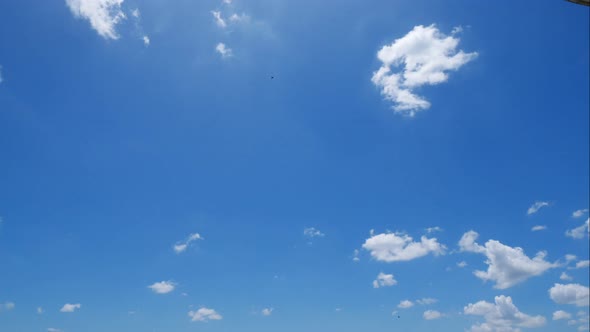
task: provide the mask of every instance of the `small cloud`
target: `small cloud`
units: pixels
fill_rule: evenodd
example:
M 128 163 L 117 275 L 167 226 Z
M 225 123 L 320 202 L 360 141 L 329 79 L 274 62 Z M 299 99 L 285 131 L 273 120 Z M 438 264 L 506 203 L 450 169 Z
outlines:
M 249 16 L 245 14 L 241 14 L 239 15 L 234 13 L 229 17 L 230 22 L 235 23 L 246 22 L 250 21 L 250 17 Z
M 233 50 L 229 48 L 223 43 L 218 43 L 218 44 L 215 49 L 222 57 L 223 58 L 228 58 L 232 56 L 233 55 L 232 51 Z
M 457 26 L 453 28 L 451 32 L 452 35 L 455 35 L 460 33 L 464 30 L 462 26 Z
M 360 260 L 360 256 L 359 258 L 360 252 L 358 249 L 355 249 L 353 253 L 353 261 L 355 262 L 359 262 Z
M 585 261 L 580 261 L 576 263 L 576 267 L 577 269 L 586 268 L 590 267 L 590 260 L 583 260 Z
M 218 313 L 215 310 L 203 307 L 204 308 L 201 308 L 196 311 L 189 311 L 188 315 L 191 319 L 191 321 L 205 322 L 213 320 L 221 320 L 223 317 Z
M 179 254 L 185 251 L 189 246 L 189 245 L 195 241 L 199 240 L 203 240 L 203 239 L 199 233 L 193 233 L 188 236 L 188 238 L 181 242 L 177 242 L 173 247 L 174 251 L 178 254 Z
M 438 256 L 444 254 L 446 247 L 438 242 L 436 238 L 429 238 L 422 236 L 419 242 L 414 240 L 409 235 L 398 233 L 388 233 L 376 234 L 372 233 L 371 237 L 364 242 L 362 248 L 370 252 L 371 257 L 379 261 L 391 263 L 392 262 L 409 261 L 431 254 Z
M 566 261 L 569 262 L 570 262 L 577 259 L 577 256 L 575 255 L 570 254 L 566 254 L 565 257 Z
M 561 310 L 560 310 L 553 312 L 553 320 L 560 320 L 569 319 L 572 317 L 571 314 Z
M 401 309 L 406 309 L 414 306 L 414 303 L 412 301 L 408 300 L 404 300 L 400 302 L 400 303 L 397 307 Z
M 549 206 L 549 202 L 537 201 L 532 206 L 528 208 L 527 213 L 529 215 L 531 215 L 537 213 L 540 209 L 544 207 Z
M 560 280 L 568 281 L 572 281 L 570 280 L 574 279 L 565 272 L 562 272 L 560 276 Z
M 435 310 L 428 310 L 423 313 L 423 318 L 426 320 L 431 320 L 438 319 L 442 317 L 442 314 L 439 312 Z
M 436 227 L 432 227 L 426 228 L 427 233 L 441 232 L 444 230 L 438 226 L 434 226 Z
M 42 307 L 38 307 L 36 311 L 38 315 L 39 314 L 43 314 L 44 313 L 44 309 Z
M 224 20 L 220 11 L 213 11 L 211 12 L 215 20 L 215 23 L 221 28 L 226 28 L 227 26 L 227 24 L 225 20 Z
M 142 39 L 143 39 L 144 44 L 146 47 L 150 45 L 150 40 L 149 36 L 145 35 L 144 35 Z
M 66 303 L 60 310 L 60 312 L 65 313 L 71 313 L 81 308 L 81 304 L 72 304 Z
M 569 230 L 566 231 L 566 236 L 576 239 L 582 239 L 590 232 L 590 228 L 589 224 L 590 222 L 590 218 L 588 219 L 587 219 L 585 223 L 578 227 L 573 229 Z
M 7 311 L 13 310 L 15 307 L 15 303 L 11 302 L 7 302 L 2 305 L 0 305 L 0 312 L 3 309 Z
M 230 5 L 232 4 L 232 0 L 223 0 L 223 3 Z
M 141 14 L 139 8 L 136 8 L 131 11 L 131 15 L 135 18 L 140 18 Z
M 62 332 L 62 330 L 55 328 L 49 328 L 48 327 L 47 332 Z
M 577 210 L 572 213 L 572 217 L 575 218 L 579 218 L 586 214 L 590 210 L 586 209 L 579 209 L 581 210 Z
M 319 237 L 323 237 L 326 235 L 314 227 L 309 227 L 311 228 L 305 228 L 303 233 L 305 237 L 312 238 Z
M 417 303 L 421 305 L 430 305 L 435 303 L 439 301 L 438 300 L 433 298 L 424 298 L 416 300 Z
M 533 229 L 530 230 L 535 231 L 539 231 L 547 229 L 547 227 L 543 225 L 537 225 L 531 228 Z
M 0 83 L 4 82 L 3 81 L 2 71 L 2 67 L 0 64 Z M 1 224 L 2 220 L 0 217 L 0 222 Z
M 394 278 L 394 274 L 385 274 L 381 272 L 373 282 L 373 286 L 374 288 L 387 287 L 393 286 L 397 284 L 397 282 Z
M 166 294 L 171 292 L 175 289 L 176 285 L 174 282 L 170 281 L 160 281 L 162 282 L 157 282 L 147 287 L 157 294 Z
M 457 266 L 461 268 L 463 268 L 467 266 L 468 264 L 464 261 L 460 261 L 462 262 L 457 263 Z
M 272 315 L 272 313 L 274 310 L 274 308 L 264 308 L 263 310 L 262 308 L 261 314 L 264 316 L 268 316 Z

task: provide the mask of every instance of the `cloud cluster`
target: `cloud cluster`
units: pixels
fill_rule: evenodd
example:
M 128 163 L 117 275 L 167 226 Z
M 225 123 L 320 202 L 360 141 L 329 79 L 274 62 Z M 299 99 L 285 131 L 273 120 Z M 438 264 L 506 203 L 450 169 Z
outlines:
M 585 306 L 589 306 L 590 304 L 589 287 L 578 284 L 562 284 L 556 283 L 553 287 L 549 289 L 549 295 L 551 299 L 555 302 L 559 304 L 566 304 L 575 305 L 580 307 Z
M 393 286 L 397 284 L 397 279 L 396 281 L 393 274 L 384 274 L 382 271 L 373 282 L 373 286 L 374 288 L 387 287 Z
M 415 242 L 412 237 L 405 234 L 391 233 L 383 233 L 381 234 L 373 235 L 364 242 L 362 248 L 370 252 L 371 256 L 376 260 L 386 262 L 408 261 L 425 256 L 429 254 L 442 255 L 445 253 L 445 246 L 439 243 L 436 238 L 429 238 L 422 236 L 419 242 Z
M 191 311 L 187 314 L 191 319 L 191 321 L 206 322 L 212 320 L 221 320 L 223 317 L 218 313 L 215 310 L 203 307 L 204 308 L 201 308 L 196 311 Z
M 127 17 L 126 16 L 121 7 L 124 0 L 66 0 L 66 3 L 73 15 L 78 18 L 82 18 L 89 21 L 93 29 L 96 30 L 99 35 L 106 39 L 113 39 L 115 40 L 119 38 L 116 28 L 117 24 Z
M 480 301 L 474 304 L 471 303 L 464 307 L 464 314 L 469 315 L 482 316 L 485 321 L 479 324 L 473 325 L 470 330 L 472 332 L 490 332 L 494 331 L 511 332 L 518 332 L 521 328 L 536 328 L 545 325 L 546 319 L 541 316 L 532 316 L 522 313 L 513 303 L 511 297 L 502 295 L 495 297 L 495 303 L 491 303 L 484 301 Z
M 409 116 L 414 116 L 416 112 L 430 108 L 430 104 L 427 100 L 416 94 L 414 90 L 425 85 L 435 85 L 448 81 L 448 71 L 456 71 L 464 65 L 477 57 L 477 52 L 467 53 L 457 49 L 460 39 L 454 36 L 445 36 L 434 24 L 429 26 L 417 25 L 407 34 L 401 38 L 395 40 L 392 44 L 383 46 L 377 54 L 378 59 L 382 62 L 381 67 L 373 74 L 372 81 L 381 91 L 385 98 L 392 101 L 394 111 Z
M 475 276 L 483 280 L 490 280 L 495 282 L 495 288 L 500 289 L 506 289 L 524 281 L 534 276 L 539 276 L 549 269 L 557 267 L 557 263 L 551 263 L 545 260 L 546 252 L 539 252 L 531 260 L 524 252 L 522 248 L 507 246 L 495 240 L 488 240 L 483 247 L 475 242 L 479 235 L 473 231 L 469 231 L 463 235 L 459 243 L 460 250 L 464 252 L 472 252 L 485 255 L 488 259 L 484 262 L 488 265 L 487 271 L 482 271 L 478 270 L 474 272 Z
M 182 253 L 182 252 L 186 251 L 186 250 L 192 242 L 203 239 L 200 234 L 196 233 L 194 233 L 189 235 L 187 239 L 181 242 L 177 242 L 173 247 L 174 251 L 178 254 Z
M 147 287 L 157 294 L 166 294 L 171 292 L 175 289 L 176 285 L 177 284 L 171 281 L 160 281 L 162 282 L 157 282 Z

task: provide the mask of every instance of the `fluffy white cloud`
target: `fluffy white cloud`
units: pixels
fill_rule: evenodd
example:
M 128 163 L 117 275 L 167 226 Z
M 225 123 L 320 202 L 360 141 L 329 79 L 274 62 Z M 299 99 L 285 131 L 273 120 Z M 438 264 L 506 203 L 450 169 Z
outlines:
M 171 292 L 175 289 L 176 285 L 174 282 L 168 281 L 160 281 L 162 282 L 157 282 L 147 287 L 149 288 L 154 292 L 158 294 L 166 294 Z
M 388 262 L 407 261 L 428 255 L 430 253 L 437 255 L 442 255 L 445 251 L 445 246 L 439 243 L 436 238 L 428 238 L 422 235 L 420 242 L 414 242 L 412 237 L 404 234 L 386 233 L 374 235 L 366 240 L 362 247 L 363 249 L 368 250 L 373 258 L 379 261 Z
M 72 304 L 66 303 L 60 310 L 60 312 L 65 313 L 71 313 L 81 308 L 81 304 Z
M 437 319 L 442 317 L 442 314 L 439 312 L 435 310 L 428 310 L 423 313 L 423 318 L 427 320 L 432 320 Z
M 188 238 L 182 242 L 177 242 L 173 247 L 174 251 L 178 254 L 179 254 L 185 251 L 192 242 L 203 239 L 200 234 L 196 233 L 192 233 L 194 234 L 190 234 Z
M 535 231 L 539 231 L 547 229 L 547 226 L 541 225 L 537 225 L 531 228 L 533 229 L 530 230 Z
M 378 59 L 383 63 L 380 69 L 373 74 L 372 81 L 380 89 L 385 98 L 394 102 L 393 111 L 409 116 L 414 116 L 416 112 L 429 108 L 431 104 L 422 97 L 415 94 L 413 90 L 425 85 L 435 85 L 448 81 L 448 71 L 457 70 L 465 64 L 477 57 L 477 53 L 466 53 L 461 50 L 456 51 L 460 40 L 453 36 L 445 36 L 435 25 L 425 26 L 420 25 L 414 27 L 408 34 L 396 40 L 390 45 L 384 45 L 377 54 Z M 398 69 L 397 73 L 392 71 Z
M 263 310 L 262 308 L 261 314 L 264 316 L 269 316 L 273 314 L 271 313 L 275 310 L 272 308 L 264 308 Z
M 590 260 L 583 260 L 585 261 L 580 261 L 576 263 L 576 268 L 580 269 L 581 268 L 585 268 L 590 267 Z
M 457 266 L 461 268 L 463 268 L 467 266 L 468 264 L 464 261 L 460 261 L 462 262 L 457 263 Z
M 495 240 L 486 241 L 485 246 L 478 245 L 475 241 L 479 235 L 473 231 L 466 232 L 459 242 L 460 250 L 462 251 L 479 253 L 484 255 L 488 258 L 485 262 L 488 266 L 488 271 L 482 271 L 479 270 L 474 272 L 475 276 L 483 280 L 490 280 L 495 282 L 495 288 L 500 289 L 506 289 L 526 280 L 531 277 L 540 275 L 551 268 L 557 267 L 557 263 L 551 263 L 545 260 L 546 252 L 540 252 L 532 259 L 526 256 L 522 248 L 518 247 L 509 247 Z
M 118 39 L 119 37 L 116 31 L 116 25 L 126 17 L 121 8 L 121 6 L 124 0 L 66 0 L 67 5 L 75 17 L 80 18 L 87 19 L 90 23 L 93 29 L 97 31 L 100 36 L 107 39 Z
M 532 206 L 528 208 L 527 213 L 529 215 L 531 215 L 537 213 L 540 209 L 544 207 L 549 206 L 549 202 L 537 201 Z
M 565 272 L 562 272 L 560 276 L 561 281 L 562 280 L 564 280 L 568 281 L 574 279 Z
M 220 11 L 213 11 L 211 12 L 214 18 L 215 22 L 218 26 L 222 28 L 226 28 L 227 26 L 227 24 L 225 20 L 224 20 Z
M 398 308 L 405 309 L 409 308 L 414 306 L 414 303 L 412 301 L 408 300 L 402 300 L 398 306 Z
M 430 305 L 435 303 L 439 300 L 432 298 L 424 298 L 416 300 L 417 303 L 421 305 Z
M 575 218 L 579 218 L 583 216 L 584 214 L 588 213 L 589 210 L 587 209 L 579 209 L 581 210 L 577 210 L 572 213 L 572 217 Z
M 485 321 L 471 327 L 470 331 L 475 332 L 518 332 L 521 328 L 536 328 L 545 325 L 546 319 L 542 316 L 532 316 L 522 313 L 513 303 L 511 297 L 502 295 L 495 297 L 495 303 L 491 303 L 484 301 L 480 301 L 474 304 L 468 304 L 464 309 L 464 314 L 469 315 L 482 316 Z
M 218 44 L 215 49 L 221 56 L 223 58 L 227 58 L 232 56 L 233 54 L 232 49 L 227 47 L 224 43 L 218 43 Z
M 573 229 L 569 230 L 566 231 L 566 236 L 571 237 L 575 239 L 581 239 L 585 237 L 590 231 L 590 225 L 589 227 L 590 222 L 590 218 L 588 218 L 585 223 L 578 227 Z
M 148 37 L 150 36 L 144 35 L 142 39 L 144 43 L 145 46 L 149 46 L 151 42 L 150 38 Z
M 570 304 L 578 306 L 589 306 L 590 299 L 589 292 L 589 288 L 585 286 L 578 284 L 560 284 L 556 283 L 553 287 L 549 289 L 549 294 L 551 299 L 555 302 L 559 304 Z
M 201 308 L 196 311 L 190 311 L 188 314 L 192 321 L 206 322 L 212 320 L 221 320 L 222 316 L 214 310 L 212 309 L 206 308 L 202 307 L 204 308 Z
M 373 282 L 373 286 L 374 288 L 387 287 L 393 286 L 397 284 L 397 282 L 394 278 L 394 274 L 384 274 L 382 271 Z
M 319 237 L 323 237 L 326 235 L 319 230 L 313 227 L 309 227 L 311 228 L 305 228 L 303 232 L 304 236 L 310 238 Z
M 560 320 L 569 319 L 572 317 L 571 314 L 561 310 L 560 310 L 553 312 L 553 320 Z

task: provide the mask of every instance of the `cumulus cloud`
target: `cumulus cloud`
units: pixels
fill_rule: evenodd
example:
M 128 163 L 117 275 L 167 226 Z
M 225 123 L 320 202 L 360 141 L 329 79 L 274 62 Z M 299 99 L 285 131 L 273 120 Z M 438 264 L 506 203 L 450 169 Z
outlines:
M 227 47 L 224 43 L 218 43 L 215 49 L 221 56 L 223 58 L 228 58 L 232 56 L 233 54 L 232 49 Z
M 464 307 L 464 314 L 469 315 L 482 316 L 485 322 L 471 326 L 470 332 L 490 332 L 494 331 L 503 332 L 518 332 L 522 328 L 535 328 L 544 326 L 547 320 L 542 316 L 531 316 L 521 312 L 513 303 L 511 297 L 502 295 L 495 297 L 495 303 L 491 303 L 484 301 L 480 301 L 474 304 L 471 303 Z
M 394 274 L 384 274 L 382 271 L 373 282 L 373 286 L 374 288 L 387 287 L 393 286 L 397 284 L 397 282 L 394 278 Z
M 171 292 L 175 289 L 176 285 L 174 282 L 170 281 L 160 281 L 162 282 L 157 282 L 147 287 L 149 288 L 154 292 L 158 294 L 166 294 Z
M 275 310 L 272 308 L 264 308 L 263 310 L 262 308 L 261 314 L 264 316 L 269 316 L 273 314 L 271 313 Z
M 362 248 L 370 252 L 371 256 L 376 260 L 386 262 L 408 261 L 425 256 L 431 253 L 435 255 L 444 255 L 446 247 L 438 242 L 436 238 L 429 238 L 422 236 L 419 242 L 414 242 L 412 237 L 405 234 L 393 233 L 383 233 L 381 234 L 373 235 L 362 244 Z
M 546 252 L 539 252 L 532 259 L 528 257 L 520 247 L 509 247 L 495 240 L 486 241 L 485 246 L 478 245 L 475 241 L 479 235 L 473 231 L 466 232 L 459 242 L 460 251 L 479 253 L 484 255 L 488 258 L 485 262 L 488 266 L 488 271 L 483 271 L 477 270 L 473 274 L 484 281 L 490 280 L 495 282 L 494 287 L 498 289 L 506 289 L 524 281 L 531 277 L 540 275 L 549 269 L 557 267 L 557 263 L 551 263 L 545 260 Z
M 589 210 L 587 209 L 579 209 L 581 210 L 577 210 L 572 213 L 572 217 L 575 218 L 579 218 L 583 216 L 584 214 L 588 213 Z
M 173 246 L 174 251 L 178 254 L 179 254 L 185 251 L 189 246 L 192 242 L 203 239 L 200 234 L 196 233 L 193 233 L 188 236 L 184 241 L 178 242 Z
M 222 14 L 220 11 L 213 11 L 211 12 L 214 18 L 216 24 L 221 28 L 226 28 L 227 26 L 227 24 L 225 20 L 223 19 Z
M 149 37 L 150 36 L 144 35 L 142 39 L 144 43 L 144 44 L 146 47 L 150 45 L 151 41 Z
M 571 314 L 561 310 L 560 310 L 553 312 L 553 320 L 560 320 L 569 319 L 572 317 Z
M 88 20 L 95 31 L 101 36 L 106 39 L 118 39 L 119 37 L 116 31 L 116 25 L 126 18 L 126 17 L 121 8 L 122 4 L 125 0 L 66 0 L 66 3 L 72 13 L 76 18 L 80 18 Z
M 589 287 L 578 284 L 560 284 L 556 283 L 553 287 L 549 289 L 549 294 L 551 299 L 555 302 L 559 304 L 569 304 L 579 306 L 589 306 L 590 299 L 589 294 Z
M 590 267 L 590 260 L 583 260 L 585 261 L 580 261 L 576 263 L 576 268 L 580 269 L 581 268 L 585 268 Z
M 457 263 L 457 266 L 461 268 L 463 268 L 467 266 L 468 264 L 464 261 L 460 261 L 462 262 Z
M 416 26 L 407 34 L 401 38 L 395 40 L 392 44 L 383 46 L 377 54 L 378 59 L 382 62 L 381 67 L 373 74 L 372 81 L 386 98 L 394 103 L 393 111 L 409 116 L 414 116 L 416 112 L 430 108 L 430 104 L 427 100 L 416 94 L 414 90 L 425 85 L 435 85 L 448 81 L 448 72 L 457 70 L 464 65 L 477 57 L 477 52 L 467 53 L 457 49 L 460 39 L 453 36 L 445 36 L 434 24 L 429 26 Z
M 428 310 L 423 313 L 423 318 L 427 320 L 431 320 L 438 319 L 442 317 L 442 314 L 439 312 L 435 310 Z
M 573 279 L 573 278 L 566 273 L 567 272 L 562 272 L 560 276 L 561 281 L 562 280 L 569 281 Z
M 569 230 L 566 231 L 566 236 L 571 237 L 575 239 L 582 239 L 590 232 L 590 228 L 589 224 L 590 222 L 590 218 L 588 218 L 585 223 L 578 227 L 573 229 Z
M 409 308 L 414 306 L 414 303 L 412 301 L 408 300 L 403 300 L 398 304 L 398 308 L 405 309 Z
M 540 209 L 544 207 L 549 206 L 549 202 L 537 201 L 532 206 L 528 208 L 527 213 L 529 215 L 531 215 L 537 213 Z
M 72 304 L 66 303 L 60 310 L 60 312 L 65 313 L 71 313 L 81 308 L 81 304 Z
M 304 236 L 310 238 L 320 237 L 324 237 L 325 235 L 325 234 L 321 232 L 321 231 L 313 227 L 309 227 L 311 228 L 305 228 L 303 232 Z
M 530 230 L 535 231 L 539 231 L 547 229 L 547 226 L 541 225 L 537 225 L 531 228 L 533 229 Z
M 201 308 L 196 311 L 191 311 L 187 314 L 191 319 L 191 321 L 196 322 L 194 321 L 205 322 L 212 320 L 221 320 L 222 316 L 218 313 L 215 310 L 203 307 L 204 308 Z

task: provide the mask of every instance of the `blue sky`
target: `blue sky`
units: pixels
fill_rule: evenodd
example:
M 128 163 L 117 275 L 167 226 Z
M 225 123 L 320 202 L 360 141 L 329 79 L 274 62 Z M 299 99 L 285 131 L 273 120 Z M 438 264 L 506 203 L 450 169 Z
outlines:
M 0 3 L 0 331 L 258 331 L 310 332 L 339 331 L 576 331 L 588 328 L 589 98 L 589 9 L 560 0 L 539 2 L 447 1 L 310 1 L 20 0 Z

